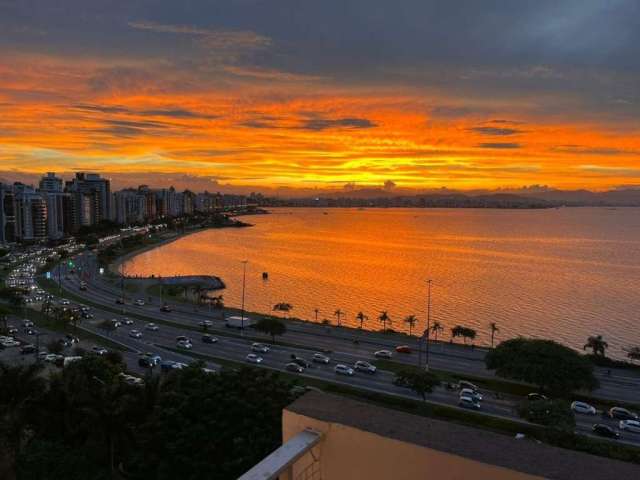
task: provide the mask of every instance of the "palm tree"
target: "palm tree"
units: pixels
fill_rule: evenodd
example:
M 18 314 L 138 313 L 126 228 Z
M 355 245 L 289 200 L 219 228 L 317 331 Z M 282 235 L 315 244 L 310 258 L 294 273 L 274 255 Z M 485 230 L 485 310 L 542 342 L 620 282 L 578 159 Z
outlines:
M 434 339 L 436 343 L 438 340 L 438 335 L 439 333 L 444 331 L 444 328 L 439 321 L 434 321 L 430 329 L 432 334 L 434 334 Z
M 317 308 L 315 308 L 314 311 L 315 317 L 315 321 L 318 322 L 318 317 L 320 310 Z
M 629 359 L 633 360 L 640 360 L 640 347 L 632 347 L 631 349 L 625 350 Z
M 494 337 L 495 333 L 499 332 L 499 328 L 498 328 L 496 323 L 495 322 L 491 322 L 489 326 L 491 331 L 491 348 L 495 347 L 494 346 Z
M 378 320 L 383 323 L 383 330 L 385 333 L 387 329 L 386 326 L 387 322 L 391 323 L 391 319 L 388 314 L 387 311 L 382 311 L 378 317 Z
M 465 328 L 459 325 L 455 325 L 457 326 L 451 328 L 451 334 L 452 338 L 461 337 L 463 336 L 464 329 Z
M 334 317 L 335 315 L 337 318 L 338 326 L 341 326 L 341 317 L 344 313 L 341 309 L 337 309 L 334 313 Z
M 414 315 L 408 315 L 403 321 L 409 325 L 409 334 L 411 337 L 412 333 L 412 330 L 415 325 L 417 322 L 417 317 Z
M 361 311 L 356 315 L 355 319 L 359 321 L 359 327 L 361 331 L 363 327 L 363 323 L 369 318 Z
M 604 358 L 606 348 L 608 348 L 608 344 L 603 338 L 601 334 L 596 336 L 592 336 L 588 337 L 587 343 L 584 345 L 583 350 L 585 350 L 588 348 L 592 349 L 594 355 L 600 355 Z

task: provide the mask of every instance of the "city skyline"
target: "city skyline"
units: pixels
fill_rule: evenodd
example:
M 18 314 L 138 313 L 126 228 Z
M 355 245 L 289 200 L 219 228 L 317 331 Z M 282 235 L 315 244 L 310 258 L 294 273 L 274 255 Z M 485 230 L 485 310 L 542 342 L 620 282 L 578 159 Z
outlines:
M 170 185 L 179 182 L 195 190 L 252 191 L 339 189 L 344 185 L 379 186 L 390 180 L 399 188 L 421 190 L 445 187 L 462 190 L 547 185 L 553 188 L 603 190 L 640 185 L 638 125 L 640 91 L 637 66 L 638 6 L 633 2 L 538 2 L 533 6 L 464 2 L 449 6 L 432 2 L 406 2 L 392 12 L 380 2 L 324 2 L 312 5 L 255 1 L 180 4 L 138 1 L 118 6 L 72 1 L 26 7 L 18 2 L 1 2 L 0 25 L 5 33 L 0 48 L 0 178 L 37 177 L 46 172 L 94 171 L 127 185 Z

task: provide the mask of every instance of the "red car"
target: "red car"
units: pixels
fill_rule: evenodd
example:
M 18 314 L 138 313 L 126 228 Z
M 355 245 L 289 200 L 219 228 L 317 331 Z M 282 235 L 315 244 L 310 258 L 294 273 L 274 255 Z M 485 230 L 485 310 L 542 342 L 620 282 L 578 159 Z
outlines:
M 404 353 L 408 354 L 412 352 L 411 348 L 408 346 L 406 345 L 396 346 L 396 352 L 400 353 Z

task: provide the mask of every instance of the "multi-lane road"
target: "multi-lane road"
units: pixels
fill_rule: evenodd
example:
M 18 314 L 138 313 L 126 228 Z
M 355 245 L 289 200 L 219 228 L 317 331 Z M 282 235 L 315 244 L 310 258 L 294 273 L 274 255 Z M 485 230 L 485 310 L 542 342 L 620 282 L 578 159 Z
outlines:
M 215 359 L 244 362 L 256 337 L 268 343 L 268 337 L 253 331 L 245 337 L 224 327 L 224 323 L 219 314 L 206 311 L 195 311 L 189 306 L 176 306 L 172 312 L 159 312 L 160 301 L 156 298 L 143 306 L 133 305 L 132 300 L 139 298 L 149 299 L 145 296 L 127 295 L 127 303 L 123 305 L 116 304 L 115 299 L 121 295 L 121 290 L 98 275 L 94 256 L 86 253 L 76 257 L 75 263 L 83 268 L 83 279 L 89 284 L 86 291 L 79 290 L 80 279 L 65 270 L 52 272 L 55 279 L 60 278 L 63 289 L 83 298 L 84 302 L 92 306 L 93 319 L 83 321 L 82 327 L 99 335 L 105 334 L 97 327 L 103 320 L 128 316 L 134 325 L 123 325 L 109 335 L 109 339 L 125 346 L 132 352 L 125 355 L 128 364 L 137 369 L 136 352 L 154 352 L 167 359 L 188 363 L 194 353 L 211 359 L 209 368 L 216 368 Z M 292 323 L 278 345 L 274 345 L 268 353 L 262 354 L 264 367 L 282 370 L 294 355 L 309 360 L 314 352 L 326 351 L 331 358 L 330 365 L 315 364 L 300 376 L 308 377 L 409 398 L 418 398 L 412 391 L 393 385 L 394 374 L 380 369 L 374 374 L 358 372 L 352 377 L 340 376 L 333 371 L 336 363 L 352 365 L 358 360 L 372 361 L 374 351 L 384 348 L 394 350 L 393 340 L 374 334 L 357 334 L 300 322 Z M 484 366 L 484 351 L 437 345 L 431 348 L 430 364 L 433 368 L 477 376 L 491 376 Z M 640 378 L 616 372 L 613 378 L 600 371 L 602 385 L 598 395 L 628 401 L 637 401 L 640 388 Z M 484 391 L 482 413 L 519 421 L 515 409 L 517 399 Z M 593 423 L 607 423 L 614 427 L 617 422 L 599 417 L 576 415 L 577 432 L 590 434 Z M 429 401 L 451 406 L 457 405 L 458 393 L 438 388 L 427 397 Z M 214 345 L 201 342 L 202 331 L 197 325 L 204 319 L 212 321 L 214 325 L 207 330 L 219 339 Z M 177 336 L 186 336 L 192 339 L 193 349 L 180 354 L 175 352 Z M 395 354 L 394 361 L 416 364 L 416 355 Z M 623 434 L 622 442 L 640 445 L 640 435 Z M 156 332 L 146 329 L 147 322 L 155 322 L 160 326 Z M 129 336 L 132 329 L 142 331 L 142 337 L 138 339 Z M 114 310 L 122 312 L 115 315 Z

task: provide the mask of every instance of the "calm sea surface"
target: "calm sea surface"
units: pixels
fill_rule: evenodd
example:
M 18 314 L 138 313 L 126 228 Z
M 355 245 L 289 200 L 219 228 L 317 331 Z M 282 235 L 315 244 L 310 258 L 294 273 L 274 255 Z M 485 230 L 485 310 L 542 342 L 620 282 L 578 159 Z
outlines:
M 358 325 L 355 316 L 361 309 L 369 318 L 364 328 L 379 329 L 378 315 L 385 309 L 392 320 L 391 329 L 408 330 L 403 318 L 414 313 L 419 319 L 418 331 L 423 331 L 426 318 L 427 279 L 432 279 L 432 318 L 446 327 L 440 338 L 450 339 L 449 329 L 458 324 L 473 327 L 478 331 L 477 343 L 489 343 L 489 322 L 496 322 L 500 329 L 497 340 L 519 335 L 552 338 L 580 349 L 588 335 L 601 333 L 610 344 L 610 355 L 623 356 L 623 348 L 640 344 L 640 208 L 564 208 L 546 210 L 430 209 L 273 209 L 273 214 L 244 218 L 255 225 L 251 228 L 210 230 L 194 234 L 135 257 L 124 266 L 128 275 L 151 275 L 208 274 L 220 276 L 227 284 L 224 296 L 226 304 L 239 307 L 242 287 L 242 260 L 247 259 L 246 309 L 269 313 L 276 302 L 287 302 L 293 305 L 292 316 L 314 320 L 316 307 L 320 310 L 319 321 L 326 318 L 336 323 L 335 310 L 345 311 L 342 323 Z M 263 271 L 270 273 L 268 281 L 261 280 Z

